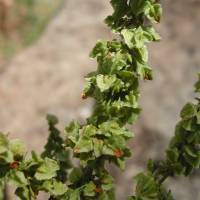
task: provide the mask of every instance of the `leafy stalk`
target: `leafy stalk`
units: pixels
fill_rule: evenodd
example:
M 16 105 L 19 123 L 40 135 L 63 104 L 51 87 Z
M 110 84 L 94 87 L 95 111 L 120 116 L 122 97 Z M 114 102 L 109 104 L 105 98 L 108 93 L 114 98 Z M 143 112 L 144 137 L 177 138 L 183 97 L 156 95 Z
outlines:
M 89 74 L 86 78 L 86 83 L 82 98 L 92 97 L 97 101 L 92 115 L 87 120 L 86 124 L 81 125 L 76 122 L 72 122 L 66 129 L 67 135 L 66 145 L 73 149 L 74 157 L 78 158 L 82 167 L 81 172 L 80 180 L 76 181 L 72 184 L 76 189 L 78 184 L 80 188 L 79 192 L 83 199 L 115 199 L 114 194 L 114 183 L 105 166 L 107 162 L 112 162 L 122 169 L 125 167 L 125 159 L 131 155 L 130 149 L 127 146 L 127 141 L 133 137 L 132 133 L 126 129 L 125 124 L 135 122 L 141 110 L 138 104 L 139 94 L 139 84 L 140 80 L 152 80 L 152 70 L 148 64 L 148 53 L 146 43 L 160 40 L 159 36 L 153 28 L 151 24 L 160 20 L 161 9 L 160 4 L 153 0 L 143 1 L 132 1 L 112 0 L 111 3 L 114 9 L 114 13 L 105 20 L 108 26 L 112 28 L 118 39 L 114 39 L 110 41 L 99 40 L 89 56 L 97 60 L 98 66 L 96 71 Z M 81 177 L 89 177 L 86 179 Z
M 180 114 L 181 119 L 176 126 L 175 133 L 174 137 L 172 138 L 169 146 L 166 152 L 166 156 L 164 160 L 157 163 L 151 160 L 150 160 L 147 166 L 147 173 L 141 173 L 136 176 L 137 183 L 136 190 L 136 195 L 129 198 L 129 200 L 138 200 L 142 199 L 149 200 L 174 200 L 174 199 L 170 191 L 166 192 L 163 187 L 163 183 L 167 178 L 181 175 L 188 176 L 191 174 L 194 169 L 200 169 L 200 151 L 199 147 L 200 143 L 200 101 L 199 97 L 196 97 L 197 103 L 193 103 L 189 102 L 183 108 Z M 200 89 L 200 74 L 199 79 L 195 86 L 195 92 L 199 95 Z

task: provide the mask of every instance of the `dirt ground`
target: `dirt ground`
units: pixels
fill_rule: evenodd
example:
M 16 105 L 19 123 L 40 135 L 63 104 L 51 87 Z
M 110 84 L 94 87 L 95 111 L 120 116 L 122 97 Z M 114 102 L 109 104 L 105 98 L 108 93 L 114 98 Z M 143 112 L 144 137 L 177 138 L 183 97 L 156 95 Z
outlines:
M 29 149 L 37 149 L 37 151 L 41 151 L 47 137 L 47 125 L 45 119 L 46 113 L 54 113 L 60 118 L 60 128 L 63 129 L 66 124 L 73 119 L 77 119 L 81 121 L 90 114 L 93 103 L 89 100 L 83 102 L 80 97 L 84 81 L 83 76 L 96 68 L 96 63 L 88 58 L 89 52 L 94 45 L 97 39 L 104 38 L 109 38 L 112 36 L 110 32 L 103 23 L 103 18 L 112 11 L 107 0 L 95 1 L 97 0 L 66 0 L 64 6 L 51 22 L 40 39 L 31 47 L 25 50 L 18 55 L 6 66 L 4 66 L 0 73 L 0 128 L 2 132 L 9 133 L 10 137 L 17 137 L 25 140 L 28 145 Z M 178 1 L 168 0 L 164 2 L 164 11 L 163 24 L 156 26 L 163 38 L 162 42 L 150 46 L 150 60 L 155 70 L 155 81 L 142 83 L 141 90 L 142 90 L 141 101 L 143 111 L 135 130 L 136 137 L 135 142 L 130 144 L 135 150 L 134 158 L 129 160 L 127 166 L 127 170 L 121 174 L 118 170 L 114 169 L 116 179 L 118 183 L 118 200 L 122 200 L 133 188 L 129 186 L 132 182 L 131 178 L 135 173 L 143 168 L 147 157 L 160 158 L 166 147 L 170 138 L 173 134 L 174 127 L 178 119 L 178 114 L 182 106 L 194 96 L 192 86 L 196 79 L 196 73 L 200 68 L 200 2 L 197 0 L 186 0 Z M 175 191 L 176 200 L 199 200 L 200 196 L 199 179 L 193 178 L 187 180 L 183 178 L 177 182 L 173 180 L 174 185 L 170 188 Z

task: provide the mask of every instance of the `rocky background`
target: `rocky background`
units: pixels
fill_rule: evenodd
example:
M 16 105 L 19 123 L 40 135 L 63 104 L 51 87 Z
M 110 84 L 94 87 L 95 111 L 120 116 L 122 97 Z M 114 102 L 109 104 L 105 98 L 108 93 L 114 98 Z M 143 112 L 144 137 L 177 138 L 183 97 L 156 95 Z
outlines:
M 11 138 L 15 137 L 23 139 L 28 145 L 29 149 L 37 149 L 40 153 L 48 135 L 47 130 L 48 128 L 45 119 L 46 113 L 54 113 L 60 118 L 60 128 L 63 129 L 67 123 L 73 119 L 77 119 L 82 121 L 90 114 L 92 107 L 92 102 L 89 100 L 82 102 L 80 96 L 84 81 L 83 76 L 96 68 L 96 64 L 88 58 L 89 52 L 95 44 L 96 40 L 102 38 L 106 39 L 112 36 L 110 32 L 103 23 L 104 17 L 111 13 L 111 8 L 109 7 L 108 0 L 66 0 L 62 8 L 50 23 L 41 37 L 36 43 L 16 56 L 10 63 L 0 68 L 0 130 L 9 134 Z M 196 79 L 196 72 L 200 70 L 200 0 L 167 0 L 163 1 L 164 9 L 164 14 L 162 24 L 157 27 L 164 41 L 150 46 L 150 61 L 154 69 L 154 73 L 155 79 L 151 82 L 146 82 L 142 84 L 141 104 L 143 111 L 137 125 L 133 128 L 136 134 L 135 141 L 130 144 L 134 149 L 135 153 L 133 158 L 129 160 L 125 172 L 121 173 L 115 168 L 112 170 L 116 178 L 118 189 L 118 200 L 122 200 L 133 190 L 132 183 L 132 176 L 143 169 L 146 161 L 149 157 L 157 159 L 161 158 L 164 154 L 164 150 L 167 146 L 170 138 L 173 134 L 175 124 L 178 120 L 181 107 L 188 101 L 192 99 L 194 95 L 192 86 Z M 200 177 L 197 172 L 189 179 L 181 178 L 178 180 L 170 180 L 168 184 L 177 200 L 200 200 Z

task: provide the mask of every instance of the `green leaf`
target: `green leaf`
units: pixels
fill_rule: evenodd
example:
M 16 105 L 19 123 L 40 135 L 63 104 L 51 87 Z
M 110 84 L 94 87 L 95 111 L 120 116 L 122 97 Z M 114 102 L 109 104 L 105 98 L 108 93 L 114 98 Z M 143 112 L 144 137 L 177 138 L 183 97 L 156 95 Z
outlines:
M 85 78 L 86 83 L 85 81 L 84 87 L 83 94 L 87 96 L 90 95 L 90 94 L 92 91 L 93 82 L 95 78 L 93 77 L 89 78 Z
M 58 122 L 58 118 L 54 115 L 48 114 L 47 116 L 47 120 L 49 124 L 56 125 Z
M 0 133 L 0 154 L 3 153 L 5 153 L 8 149 L 8 147 L 9 143 L 7 137 L 2 133 Z
M 74 152 L 77 153 L 85 153 L 89 152 L 93 150 L 93 144 L 91 139 L 86 137 L 82 138 L 80 138 L 78 142 L 77 142 L 75 147 L 74 148 Z
M 200 92 L 200 72 L 198 75 L 198 80 L 195 85 L 195 92 Z
M 74 189 L 76 190 L 69 189 L 63 197 L 61 197 L 61 200 L 81 200 L 81 196 L 80 191 L 81 193 L 80 189 Z
M 156 3 L 156 1 L 148 0 L 130 0 L 130 4 L 131 8 L 132 11 L 135 16 L 144 15 L 152 22 L 159 22 L 162 14 L 162 9 L 160 4 Z
M 126 12 L 128 7 L 127 2 L 127 0 L 111 0 L 111 3 L 115 11 L 113 15 L 113 16 L 115 19 L 120 18 L 124 16 Z
M 61 182 L 58 181 L 54 179 L 53 180 L 49 180 L 44 182 L 42 186 L 42 189 L 47 192 L 48 192 L 53 195 L 57 196 L 62 195 L 67 192 L 68 189 L 66 185 Z
M 113 121 L 108 121 L 106 122 L 105 122 L 99 125 L 99 129 L 98 134 L 103 135 L 107 137 L 115 136 L 120 135 L 124 136 L 126 139 L 126 137 L 129 138 L 133 137 L 134 135 L 133 133 L 129 131 L 124 128 L 121 128 L 117 122 Z
M 142 63 L 140 64 L 145 66 L 142 67 L 146 67 L 146 63 L 148 62 L 148 50 L 146 46 L 145 46 L 135 49 L 135 52 L 136 58 L 138 62 L 137 61 L 137 65 L 138 67 L 138 63 Z
M 118 167 L 122 170 L 126 169 L 125 168 L 125 160 L 123 159 L 117 159 L 116 163 Z
M 149 5 L 149 8 L 146 9 L 145 13 L 148 18 L 153 22 L 160 22 L 161 17 L 162 13 L 162 9 L 160 4 L 152 4 L 154 5 Z
M 180 115 L 181 117 L 181 118 L 185 119 L 189 119 L 196 115 L 196 109 L 195 105 L 191 103 L 187 103 L 183 108 Z
M 116 76 L 100 75 L 98 75 L 96 79 L 98 88 L 99 88 L 101 92 L 103 92 L 107 90 L 111 87 L 112 87 L 116 80 Z
M 107 42 L 105 41 L 98 41 L 97 43 L 90 54 L 90 57 L 94 58 L 96 57 L 98 57 L 101 56 L 99 57 L 103 56 L 103 57 L 108 53 Z
M 53 190 L 51 191 L 53 195 L 62 195 L 67 191 L 67 187 L 61 182 L 55 181 L 53 181 Z
M 42 160 L 40 156 L 39 157 L 35 151 L 32 151 L 31 154 L 33 163 L 38 163 L 42 162 Z
M 35 198 L 35 196 L 33 196 L 31 192 L 28 188 L 29 187 L 19 187 L 21 188 L 17 188 L 17 191 L 16 189 L 15 193 L 18 197 L 20 200 L 33 200 L 31 199 Z
M 14 155 L 15 156 L 22 156 L 26 153 L 27 149 L 25 143 L 18 139 L 14 139 L 10 141 L 9 146 L 10 149 Z
M 200 111 L 198 111 L 196 116 L 197 118 L 197 124 L 200 124 Z
M 74 121 L 73 120 L 65 130 L 67 138 L 68 139 L 75 144 L 79 138 L 79 131 L 81 127 L 79 123 Z
M 143 29 L 140 27 L 132 29 L 123 29 L 121 33 L 123 35 L 125 42 L 130 49 L 137 48 L 142 48 L 144 45 L 145 40 L 146 42 L 146 38 L 145 38 Z
M 146 0 L 130 0 L 130 3 L 131 9 L 134 15 L 138 16 L 140 14 L 145 12 L 145 9 L 147 9 L 148 3 L 148 1 Z
M 166 153 L 167 153 L 167 157 L 170 161 L 171 162 L 173 163 L 178 161 L 179 156 L 179 152 L 177 148 L 173 148 L 175 149 L 168 149 Z
M 138 28 L 128 29 L 123 29 L 121 33 L 124 38 L 125 42 L 130 49 L 134 49 L 134 48 L 138 49 L 139 53 L 142 56 L 140 57 L 146 56 L 147 52 L 146 47 L 144 47 L 145 43 L 152 41 L 157 41 L 161 38 L 159 36 L 152 27 L 145 28 L 140 26 Z M 144 60 L 148 60 L 146 59 L 141 59 Z
M 159 34 L 157 33 L 153 27 L 145 27 L 143 28 L 144 32 L 144 36 L 149 40 L 147 41 L 159 41 L 161 38 Z
M 29 184 L 28 181 L 25 177 L 24 173 L 20 171 L 12 170 L 9 174 L 8 178 L 9 182 L 10 183 L 15 186 L 18 187 L 24 187 L 28 185 Z
M 96 158 L 100 157 L 102 155 L 104 142 L 102 141 L 104 140 L 94 138 L 93 140 L 94 146 L 94 153 Z
M 141 79 L 148 80 L 152 80 L 153 79 L 152 70 L 150 67 L 143 65 L 138 62 L 137 63 L 137 71 L 139 75 L 141 78 Z
M 193 129 L 193 120 L 191 119 L 186 119 L 188 120 L 183 120 L 182 122 L 182 126 L 185 130 L 190 131 L 194 130 Z
M 1 154 L 0 155 L 0 162 L 3 164 L 8 163 L 12 163 L 14 161 L 14 157 L 13 153 L 9 150 Z
M 56 177 L 57 173 L 57 172 L 59 169 L 59 167 L 56 161 L 53 160 L 48 158 L 45 158 L 45 159 L 37 170 L 36 169 L 35 178 L 38 180 L 46 180 L 50 179 L 54 177 Z
M 99 197 L 98 195 L 98 200 L 115 200 L 116 198 L 114 192 L 115 191 L 111 191 L 107 192 L 104 192 L 100 193 Z
M 184 166 L 180 163 L 175 163 L 173 164 L 172 162 L 173 166 L 173 171 L 175 175 L 183 175 L 185 173 L 186 167 Z
M 73 168 L 69 175 L 69 180 L 71 183 L 75 183 L 79 181 L 82 177 L 82 172 L 80 168 Z
M 112 189 L 113 189 L 114 185 L 113 181 L 114 181 L 112 176 L 108 175 L 110 174 L 105 174 L 101 179 L 101 180 L 102 185 L 101 186 L 104 191 L 108 191 Z
M 196 158 L 197 156 L 198 158 L 197 150 L 192 148 L 192 147 L 185 145 L 184 148 L 185 152 L 192 157 Z
M 95 196 L 96 192 L 95 194 L 96 185 L 92 182 L 89 183 L 84 186 L 84 187 L 83 191 L 85 196 L 91 197 Z
M 95 126 L 91 125 L 87 125 L 82 128 L 82 133 L 80 134 L 87 136 L 95 136 L 97 132 L 97 128 Z
M 111 4 L 114 10 L 114 13 L 110 16 L 109 16 L 105 19 L 106 25 L 107 23 L 109 27 L 110 26 L 113 30 L 114 28 L 114 30 L 119 28 L 119 26 L 117 22 L 123 17 L 125 16 L 128 11 L 128 7 L 127 0 L 111 0 Z
M 143 200 L 158 200 L 159 198 L 159 193 L 158 195 L 159 189 L 158 184 L 157 184 L 152 176 L 141 173 L 134 178 L 137 180 L 136 193 L 137 198 Z
M 106 145 L 104 145 L 102 150 L 102 154 L 105 155 L 109 155 L 113 156 L 113 149 L 112 149 Z

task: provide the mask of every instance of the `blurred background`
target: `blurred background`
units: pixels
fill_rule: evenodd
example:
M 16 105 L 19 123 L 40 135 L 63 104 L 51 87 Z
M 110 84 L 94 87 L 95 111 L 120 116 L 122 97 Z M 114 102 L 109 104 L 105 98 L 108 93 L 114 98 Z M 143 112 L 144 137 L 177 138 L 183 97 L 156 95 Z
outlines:
M 92 100 L 81 101 L 80 95 L 84 84 L 84 75 L 96 69 L 96 63 L 88 58 L 89 53 L 97 39 L 108 39 L 112 37 L 110 30 L 104 25 L 103 20 L 112 10 L 107 0 L 0 0 L 0 130 L 5 133 L 9 133 L 10 138 L 20 138 L 26 142 L 30 150 L 35 149 L 40 153 L 48 135 L 48 129 L 45 117 L 47 113 L 52 113 L 58 116 L 60 120 L 60 127 L 63 131 L 66 124 L 73 119 L 83 121 L 90 114 L 93 104 Z M 150 46 L 150 62 L 154 70 L 154 80 L 150 82 L 143 82 L 141 88 L 141 104 L 143 111 L 136 126 L 132 127 L 136 136 L 134 141 L 129 144 L 134 150 L 134 157 L 128 160 L 126 170 L 122 173 L 115 168 L 111 169 L 117 181 L 117 200 L 122 200 L 133 191 L 132 176 L 144 169 L 146 162 L 148 158 L 161 159 L 170 139 L 174 133 L 174 127 L 178 120 L 181 107 L 188 101 L 194 98 L 193 85 L 197 77 L 196 73 L 200 70 L 200 0 L 167 0 L 163 1 L 164 13 L 162 24 L 156 27 L 164 40 Z M 200 200 L 200 174 L 197 170 L 190 178 L 171 179 L 167 184 L 173 192 L 177 200 Z M 10 196 L 10 200 L 16 199 Z

